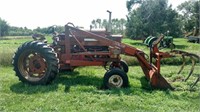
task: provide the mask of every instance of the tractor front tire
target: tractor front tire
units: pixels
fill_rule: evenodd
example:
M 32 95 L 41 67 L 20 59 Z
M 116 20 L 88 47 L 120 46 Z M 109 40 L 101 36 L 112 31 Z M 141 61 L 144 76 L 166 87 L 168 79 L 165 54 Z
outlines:
M 58 63 L 59 61 L 57 57 L 57 54 L 55 53 L 53 48 L 49 47 L 46 43 L 35 41 L 30 41 L 32 42 L 27 42 L 21 45 L 16 52 L 13 57 L 13 62 L 14 70 L 16 74 L 20 81 L 33 85 L 45 85 L 50 83 L 55 79 L 59 69 Z
M 106 72 L 103 79 L 103 86 L 105 89 L 120 88 L 124 88 L 129 86 L 129 83 L 127 74 L 125 72 L 118 68 L 113 68 L 115 69 L 112 69 Z
M 121 69 L 126 73 L 128 73 L 129 69 L 128 64 L 127 65 L 126 61 L 122 60 L 120 61 Z
M 129 69 L 128 64 L 127 65 L 126 61 L 122 60 L 121 59 L 118 66 L 118 63 L 116 67 L 115 64 L 117 62 L 112 62 L 109 69 L 112 70 L 110 69 L 118 68 L 122 70 L 126 73 L 128 73 Z

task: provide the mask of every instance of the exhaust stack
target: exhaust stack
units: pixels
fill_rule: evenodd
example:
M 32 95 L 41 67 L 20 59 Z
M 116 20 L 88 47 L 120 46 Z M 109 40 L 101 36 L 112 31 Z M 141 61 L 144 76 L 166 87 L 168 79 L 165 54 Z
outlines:
M 111 33 L 112 29 L 111 17 L 112 13 L 111 11 L 107 10 L 107 11 L 109 14 L 109 22 L 108 23 L 107 32 Z

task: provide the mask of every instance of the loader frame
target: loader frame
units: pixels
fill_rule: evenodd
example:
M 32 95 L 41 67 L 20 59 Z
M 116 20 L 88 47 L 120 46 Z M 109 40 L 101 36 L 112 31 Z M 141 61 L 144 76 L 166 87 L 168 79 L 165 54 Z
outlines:
M 136 57 L 146 77 L 150 82 L 150 83 L 153 88 L 166 89 L 173 89 L 171 85 L 161 76 L 160 71 L 160 60 L 163 58 L 170 57 L 170 54 L 161 52 L 158 50 L 157 45 L 161 40 L 164 36 L 161 36 L 154 44 L 151 50 L 150 55 L 151 59 L 149 63 L 145 57 L 146 54 L 141 50 L 125 44 L 121 43 L 120 39 L 114 39 L 117 38 L 122 38 L 120 37 L 114 37 L 109 34 L 104 33 L 104 35 L 101 31 L 101 34 L 96 34 L 92 32 L 82 30 L 74 27 L 69 24 L 68 24 L 66 25 L 65 26 L 65 35 L 59 35 L 59 41 L 57 41 L 57 46 L 53 46 L 53 47 L 57 53 L 60 60 L 60 69 L 63 70 L 72 70 L 77 67 L 80 66 L 105 66 L 109 62 L 115 62 L 119 63 L 121 59 L 120 54 Z M 99 48 L 105 48 L 105 50 L 99 50 L 101 51 L 96 50 L 88 51 L 88 47 L 92 47 L 95 46 L 99 46 Z M 155 66 L 151 61 L 153 57 L 156 61 L 156 62 Z M 112 38 L 112 40 L 110 39 L 108 38 Z M 117 40 L 119 41 L 114 41 Z M 72 50 L 75 49 L 77 50 Z

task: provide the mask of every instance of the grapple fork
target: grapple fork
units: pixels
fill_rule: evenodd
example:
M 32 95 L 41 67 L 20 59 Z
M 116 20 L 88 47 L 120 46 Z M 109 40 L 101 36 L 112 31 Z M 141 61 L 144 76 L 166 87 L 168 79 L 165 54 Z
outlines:
M 162 34 L 157 40 L 156 39 L 150 47 L 149 45 L 150 49 L 150 66 L 151 64 L 149 71 L 145 71 L 148 67 L 144 65 L 142 63 L 141 65 L 142 67 L 144 66 L 146 67 L 142 68 L 147 78 L 150 82 L 150 84 L 153 88 L 164 89 L 174 89 L 165 79 L 160 73 L 160 67 L 161 59 L 164 58 L 169 58 L 174 57 L 181 56 L 183 60 L 183 63 L 179 71 L 178 70 L 178 74 L 180 74 L 184 68 L 184 67 L 186 64 L 186 57 L 190 57 L 191 63 L 192 61 L 192 66 L 190 71 L 188 75 L 184 80 L 186 82 L 191 76 L 192 75 L 195 68 L 196 63 L 199 63 L 200 57 L 198 55 L 191 53 L 189 53 L 185 51 L 177 50 L 173 50 L 169 52 L 163 52 L 159 51 L 158 47 L 157 47 L 158 45 L 164 37 Z M 200 75 L 199 73 L 198 77 L 194 83 L 189 86 L 192 88 L 197 84 L 200 79 Z M 140 61 L 138 62 L 145 62 L 139 59 Z M 154 58 L 155 62 L 155 63 L 152 61 Z
M 170 52 L 172 56 L 180 56 L 181 54 L 183 61 L 183 63 L 178 73 L 179 74 L 182 72 L 186 63 L 186 61 L 185 57 L 190 57 L 191 63 L 192 61 L 192 66 L 188 75 L 184 80 L 186 82 L 191 76 L 192 75 L 195 68 L 196 63 L 199 63 L 200 61 L 200 57 L 197 55 L 192 53 L 184 52 L 186 51 L 177 50 L 173 50 Z M 190 87 L 192 88 L 197 84 L 200 79 L 200 75 L 199 73 L 196 80 Z

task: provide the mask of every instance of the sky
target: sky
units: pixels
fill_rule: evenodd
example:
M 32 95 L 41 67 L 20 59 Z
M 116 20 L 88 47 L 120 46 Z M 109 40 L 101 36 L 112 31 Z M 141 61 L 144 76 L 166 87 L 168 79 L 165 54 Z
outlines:
M 128 13 L 127 9 L 126 8 L 126 1 L 128 0 L 0 0 L 0 18 L 6 20 L 9 25 L 13 26 L 22 27 L 26 27 L 32 29 L 39 27 L 47 27 L 53 25 L 59 25 L 63 26 L 69 22 L 71 22 L 75 24 L 75 26 L 81 26 L 87 29 L 91 23 L 92 20 L 97 18 L 104 19 L 108 19 L 108 13 L 105 11 L 110 10 L 112 13 L 112 18 L 125 18 Z M 173 7 L 174 8 L 185 1 L 187 0 L 168 0 L 170 5 L 171 3 Z

